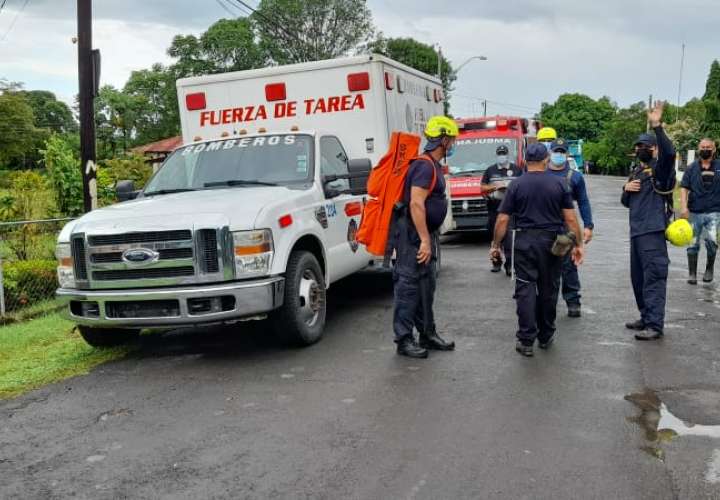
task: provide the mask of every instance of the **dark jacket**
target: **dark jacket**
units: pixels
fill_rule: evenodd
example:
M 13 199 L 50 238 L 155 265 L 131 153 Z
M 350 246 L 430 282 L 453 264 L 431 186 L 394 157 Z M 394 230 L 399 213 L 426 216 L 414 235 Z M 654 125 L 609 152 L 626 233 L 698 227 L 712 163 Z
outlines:
M 703 182 L 702 167 L 699 160 L 691 164 L 685 172 L 681 182 L 681 187 L 690 190 L 688 205 L 689 210 L 694 213 L 715 213 L 720 212 L 720 160 L 713 160 L 707 173 L 715 172 L 712 176 L 712 181 L 707 185 Z
M 570 189 L 573 199 L 577 204 L 585 228 L 594 229 L 591 206 L 587 191 L 585 180 L 583 175 L 579 172 L 573 170 L 568 181 L 568 174 L 571 170 L 567 162 L 562 170 L 547 169 L 549 174 L 563 178 L 564 181 L 569 184 L 568 188 Z

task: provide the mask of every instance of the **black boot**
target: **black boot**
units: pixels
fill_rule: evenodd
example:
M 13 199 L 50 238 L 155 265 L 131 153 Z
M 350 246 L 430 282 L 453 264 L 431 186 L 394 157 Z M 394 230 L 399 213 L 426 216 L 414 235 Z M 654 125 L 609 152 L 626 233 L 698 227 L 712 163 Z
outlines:
M 712 282 L 714 278 L 714 267 L 715 259 L 716 255 L 707 255 L 707 261 L 706 270 L 703 277 L 703 282 L 708 283 Z
M 694 255 L 688 254 L 689 278 L 687 282 L 692 285 L 697 285 L 697 278 L 698 256 L 697 254 Z
M 572 318 L 580 318 L 582 314 L 581 313 L 581 304 L 578 302 L 571 302 L 567 303 L 568 312 L 568 316 Z
M 411 335 L 407 335 L 397 342 L 397 354 L 402 356 L 406 356 L 412 358 L 417 358 L 422 359 L 427 358 L 429 354 L 427 350 L 417 345 Z
M 455 343 L 451 341 L 449 342 L 443 339 L 439 336 L 434 328 L 427 334 L 420 333 L 419 342 L 420 347 L 426 349 L 444 351 L 451 351 L 455 349 Z

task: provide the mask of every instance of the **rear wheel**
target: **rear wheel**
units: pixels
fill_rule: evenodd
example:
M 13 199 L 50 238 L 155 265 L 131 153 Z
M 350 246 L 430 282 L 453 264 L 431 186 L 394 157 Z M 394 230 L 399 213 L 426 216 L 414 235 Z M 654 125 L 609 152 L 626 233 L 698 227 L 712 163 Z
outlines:
M 79 333 L 88 344 L 94 347 L 112 347 L 127 344 L 137 339 L 141 330 L 101 328 L 97 328 L 85 326 L 78 326 Z
M 316 258 L 312 253 L 305 251 L 292 252 L 287 266 L 284 299 L 284 304 L 274 315 L 274 328 L 278 335 L 285 341 L 294 345 L 307 346 L 316 343 L 322 337 L 326 316 L 326 288 L 323 272 Z

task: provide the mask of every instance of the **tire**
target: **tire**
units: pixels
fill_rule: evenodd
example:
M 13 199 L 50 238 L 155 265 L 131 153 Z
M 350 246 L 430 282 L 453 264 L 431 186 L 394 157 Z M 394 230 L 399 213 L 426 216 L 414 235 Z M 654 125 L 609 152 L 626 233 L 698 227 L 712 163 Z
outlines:
M 102 348 L 119 346 L 131 343 L 139 337 L 140 330 L 122 329 L 98 328 L 83 326 L 78 326 L 79 333 L 88 344 L 94 347 Z
M 296 251 L 291 254 L 288 263 L 285 276 L 284 304 L 273 316 L 274 329 L 279 338 L 284 342 L 296 346 L 309 346 L 319 341 L 323 334 L 326 316 L 326 287 L 323 273 L 317 259 L 312 253 L 305 251 Z

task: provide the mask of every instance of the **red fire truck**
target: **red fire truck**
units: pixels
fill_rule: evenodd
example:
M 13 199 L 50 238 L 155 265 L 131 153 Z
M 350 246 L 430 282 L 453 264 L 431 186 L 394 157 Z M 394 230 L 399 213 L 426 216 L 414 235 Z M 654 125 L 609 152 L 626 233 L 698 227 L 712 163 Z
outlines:
M 533 140 L 538 124 L 528 118 L 500 116 L 463 119 L 457 120 L 461 130 L 456 145 L 456 152 L 449 161 L 450 185 L 454 231 L 488 231 L 488 219 L 487 198 L 481 187 L 481 179 L 485 170 L 496 162 L 496 148 L 502 144 L 508 147 L 510 161 L 522 167 L 525 165 L 525 152 L 528 142 Z

